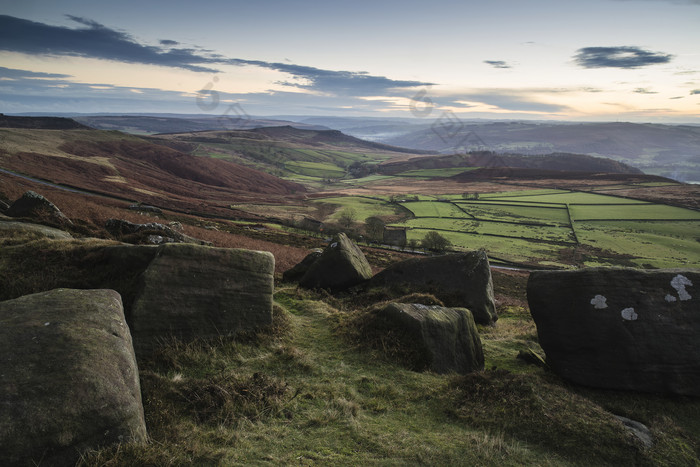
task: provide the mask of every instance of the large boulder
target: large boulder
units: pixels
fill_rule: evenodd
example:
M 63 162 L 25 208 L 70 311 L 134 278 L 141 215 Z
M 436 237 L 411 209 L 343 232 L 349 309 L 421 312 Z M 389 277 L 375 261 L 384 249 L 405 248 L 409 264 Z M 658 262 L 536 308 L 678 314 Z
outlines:
M 56 289 L 0 303 L 0 441 L 0 457 L 3 465 L 74 465 L 82 452 L 109 444 L 133 441 L 145 443 L 146 433 L 138 373 L 129 329 L 125 321 L 120 296 L 114 290 L 84 290 Z
M 158 223 L 152 223 L 138 224 L 119 219 L 108 219 L 105 225 L 106 229 L 113 235 L 129 243 L 145 243 L 158 245 L 168 243 L 187 243 L 211 246 L 211 242 L 201 240 L 188 236 L 177 230 L 168 226 Z
M 700 396 L 700 270 L 653 270 L 649 271 L 620 268 L 592 268 L 575 271 L 543 271 L 531 273 L 527 289 L 530 310 L 537 327 L 540 343 L 546 354 L 549 365 L 563 377 L 576 383 L 596 387 Z
M 274 256 L 266 252 L 219 248 L 182 244 L 168 244 L 157 247 L 140 247 L 156 249 L 154 258 L 141 275 L 130 315 L 130 323 L 137 355 L 145 354 L 153 350 L 163 338 L 174 337 L 187 340 L 199 337 L 206 338 L 233 334 L 271 324 L 274 281 Z M 129 251 L 115 250 L 115 256 L 124 254 Z
M 299 281 L 308 271 L 311 266 L 320 258 L 322 254 L 322 250 L 316 250 L 307 255 L 303 260 L 291 268 L 287 270 L 283 273 L 283 281 L 288 282 L 292 282 Z
M 482 251 L 471 252 L 421 258 L 409 259 L 392 265 L 373 277 L 367 287 L 407 287 L 413 292 L 424 292 L 432 294 L 441 300 L 446 306 L 468 308 L 472 313 L 477 324 L 491 324 L 498 319 L 495 308 L 493 287 L 490 267 L 486 253 Z
M 332 291 L 340 291 L 367 281 L 372 277 L 372 270 L 366 258 L 358 246 L 344 233 L 340 233 L 309 268 L 299 282 L 300 286 L 311 289 L 315 288 L 328 289 Z
M 11 217 L 19 217 L 41 219 L 51 220 L 60 224 L 73 224 L 56 206 L 43 196 L 33 191 L 27 191 L 7 209 L 5 213 Z
M 401 335 L 406 336 L 413 346 L 417 347 L 427 368 L 437 373 L 445 373 L 454 372 L 464 374 L 484 369 L 484 358 L 481 341 L 471 312 L 464 308 L 449 308 L 416 304 L 392 303 L 377 312 L 378 317 Z

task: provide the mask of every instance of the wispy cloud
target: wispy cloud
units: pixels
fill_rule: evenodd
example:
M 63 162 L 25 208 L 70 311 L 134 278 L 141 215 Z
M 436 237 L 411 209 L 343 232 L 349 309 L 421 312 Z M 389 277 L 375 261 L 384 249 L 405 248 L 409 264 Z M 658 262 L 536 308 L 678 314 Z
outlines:
M 486 60 L 483 62 L 495 68 L 506 69 L 512 68 L 512 66 L 507 63 L 508 62 L 497 60 Z
M 632 92 L 640 94 L 658 94 L 658 92 L 652 91 L 647 88 L 637 88 Z
M 620 46 L 618 47 L 588 47 L 579 49 L 574 57 L 574 61 L 580 66 L 586 68 L 627 68 L 632 69 L 657 64 L 669 63 L 672 59 L 673 55 L 660 52 L 653 52 L 639 47 L 629 46 Z
M 696 95 L 700 94 L 700 89 L 697 89 L 690 91 L 690 95 Z
M 2 67 L 0 67 L 0 79 L 8 79 L 12 80 L 28 78 L 70 78 L 70 75 L 51 73 L 38 72 L 34 72 L 26 70 L 13 69 Z
M 177 41 L 166 39 L 160 40 L 160 46 L 141 44 L 128 33 L 109 28 L 90 19 L 74 16 L 67 17 L 83 26 L 76 28 L 54 26 L 0 14 L 0 49 L 27 54 L 78 56 L 123 62 L 155 65 L 185 69 L 190 71 L 216 73 L 220 71 L 215 67 L 223 65 L 253 66 L 275 70 L 291 75 L 299 81 L 285 81 L 280 84 L 297 88 L 341 95 L 376 95 L 393 90 L 436 84 L 418 81 L 396 80 L 381 76 L 374 76 L 364 72 L 326 70 L 308 66 L 226 57 L 208 50 L 196 47 L 190 48 L 174 47 L 180 45 Z

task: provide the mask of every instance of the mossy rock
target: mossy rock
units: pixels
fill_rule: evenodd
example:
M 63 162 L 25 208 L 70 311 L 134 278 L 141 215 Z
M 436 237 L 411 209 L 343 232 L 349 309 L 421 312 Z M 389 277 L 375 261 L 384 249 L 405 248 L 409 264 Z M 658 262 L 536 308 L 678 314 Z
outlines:
M 86 290 L 57 289 L 0 302 L 0 414 L 0 457 L 5 465 L 73 465 L 84 451 L 106 445 L 132 441 L 145 443 L 146 433 L 138 372 L 129 329 L 125 322 L 120 295 L 112 290 Z

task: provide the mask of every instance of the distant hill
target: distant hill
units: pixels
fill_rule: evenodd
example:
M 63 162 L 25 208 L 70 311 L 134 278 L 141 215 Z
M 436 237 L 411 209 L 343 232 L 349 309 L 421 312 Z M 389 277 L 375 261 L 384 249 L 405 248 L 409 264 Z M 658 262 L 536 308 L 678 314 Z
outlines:
M 642 174 L 640 170 L 622 163 L 606 158 L 577 154 L 558 153 L 538 156 L 528 156 L 517 154 L 497 154 L 492 152 L 483 151 L 467 154 L 462 154 L 435 156 L 419 157 L 401 161 L 391 161 L 383 163 L 379 168 L 379 172 L 385 174 L 395 174 L 413 170 L 462 167 L 500 167 L 557 171 L 597 173 L 609 173 Z
M 213 158 L 199 158 L 136 136 L 111 131 L 93 130 L 65 130 L 59 131 L 16 129 L 0 129 L 0 167 L 62 184 L 164 207 L 176 206 L 198 212 L 226 212 L 226 208 L 232 201 L 255 200 L 259 201 L 305 191 L 303 186 L 245 166 Z
M 638 168 L 647 173 L 666 176 L 681 181 L 700 181 L 700 126 L 621 123 L 569 123 L 489 122 L 485 123 L 463 122 L 456 128 L 450 127 L 449 135 L 438 125 L 434 124 L 429 127 L 405 126 L 402 134 L 396 135 L 397 127 L 392 136 L 377 139 L 383 143 L 424 150 L 432 150 L 447 154 L 477 150 L 488 150 L 501 153 L 515 153 L 527 155 L 535 155 L 561 152 L 602 156 L 616 160 Z
M 235 115 L 227 116 L 180 116 L 174 117 L 160 116 L 124 115 L 122 116 L 78 116 L 73 118 L 77 121 L 94 128 L 108 130 L 117 130 L 131 133 L 142 134 L 178 133 L 214 130 L 248 129 L 271 126 L 292 125 L 299 128 L 310 129 L 328 129 L 318 125 L 291 122 L 282 120 L 258 118 L 251 118 L 246 116 L 240 117 Z
M 0 128 L 44 129 L 60 130 L 79 129 L 89 129 L 89 127 L 69 118 L 58 117 L 8 116 L 0 113 Z
M 430 152 L 412 150 L 359 139 L 335 130 L 317 130 L 301 129 L 290 126 L 282 126 L 243 130 L 191 132 L 175 134 L 163 134 L 150 137 L 151 141 L 162 144 L 200 156 L 206 156 L 232 161 L 254 167 L 279 176 L 292 177 L 303 177 L 307 180 L 338 179 L 349 175 L 356 177 L 366 175 L 374 171 L 373 167 L 382 161 L 399 158 L 403 159 L 428 154 Z

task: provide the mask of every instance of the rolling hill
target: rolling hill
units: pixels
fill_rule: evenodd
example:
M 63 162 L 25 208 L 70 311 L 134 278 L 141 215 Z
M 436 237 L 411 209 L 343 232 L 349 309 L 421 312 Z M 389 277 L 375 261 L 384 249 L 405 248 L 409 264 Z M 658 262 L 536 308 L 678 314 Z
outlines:
M 212 158 L 199 158 L 135 136 L 113 131 L 91 130 L 36 130 L 0 128 L 0 167 L 61 184 L 163 207 L 170 207 L 199 212 L 228 212 L 227 207 L 232 201 L 259 200 L 276 198 L 306 191 L 303 186 L 245 166 Z

